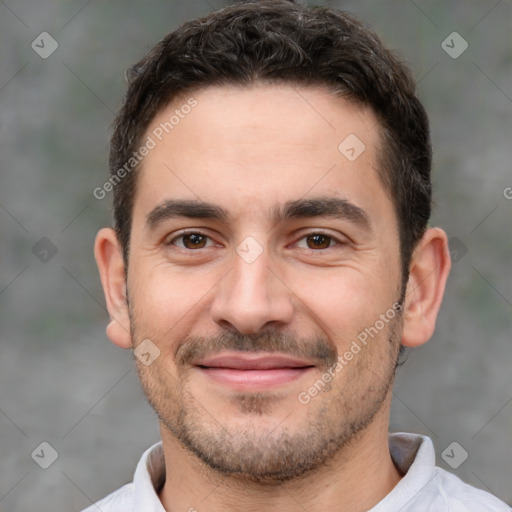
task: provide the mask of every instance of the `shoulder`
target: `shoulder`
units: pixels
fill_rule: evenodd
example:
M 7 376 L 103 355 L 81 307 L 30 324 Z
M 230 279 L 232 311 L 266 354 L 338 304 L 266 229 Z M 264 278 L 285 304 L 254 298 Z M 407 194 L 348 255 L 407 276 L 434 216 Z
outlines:
M 129 483 L 82 511 L 83 512 L 98 512 L 99 509 L 103 512 L 129 512 L 133 510 L 134 500 L 133 483 Z
M 371 512 L 394 512 L 398 510 L 406 512 L 511 512 L 511 508 L 494 496 L 484 491 L 468 485 L 455 475 L 437 466 L 435 462 L 435 450 L 432 442 L 428 437 L 406 433 L 398 433 L 389 435 L 390 454 L 395 464 L 404 476 L 390 493 Z
M 436 467 L 434 472 L 435 476 L 432 481 L 434 491 L 443 500 L 446 505 L 448 510 L 456 512 L 511 512 L 511 508 L 503 502 L 491 494 L 482 490 L 465 483 L 456 476 L 438 467 Z
M 165 480 L 165 461 L 161 441 L 150 447 L 142 456 L 135 471 L 133 482 L 125 485 L 116 491 L 81 512 L 114 512 L 153 511 L 164 512 L 157 494 L 157 490 Z

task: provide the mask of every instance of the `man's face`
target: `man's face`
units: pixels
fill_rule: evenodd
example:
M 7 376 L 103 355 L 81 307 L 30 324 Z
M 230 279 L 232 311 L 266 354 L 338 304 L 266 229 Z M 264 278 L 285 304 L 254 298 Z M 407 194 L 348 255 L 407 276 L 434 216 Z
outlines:
M 401 323 L 392 306 L 399 300 L 401 278 L 398 229 L 392 203 L 377 175 L 379 128 L 373 112 L 334 97 L 322 89 L 261 85 L 249 88 L 211 87 L 193 94 L 197 107 L 182 109 L 188 97 L 161 110 L 146 132 L 157 144 L 143 160 L 134 204 L 127 286 L 134 346 L 149 338 L 161 353 L 150 365 L 137 364 L 144 390 L 162 422 L 163 428 L 210 466 L 226 474 L 238 473 L 259 481 L 285 480 L 316 468 L 367 427 L 389 404 L 390 392 L 399 346 Z M 182 114 L 168 134 L 160 128 L 178 109 Z

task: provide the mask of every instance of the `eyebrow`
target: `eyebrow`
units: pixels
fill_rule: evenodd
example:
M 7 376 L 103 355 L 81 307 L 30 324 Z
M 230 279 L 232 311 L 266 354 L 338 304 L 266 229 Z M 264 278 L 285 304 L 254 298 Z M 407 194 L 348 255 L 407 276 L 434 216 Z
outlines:
M 358 225 L 366 230 L 370 231 L 370 221 L 368 215 L 363 209 L 347 200 L 342 198 L 329 196 L 306 199 L 300 199 L 286 202 L 283 206 L 273 211 L 271 215 L 273 222 L 277 224 L 284 221 L 303 218 L 326 217 L 345 219 Z M 148 213 L 146 217 L 146 223 L 149 230 L 154 230 L 163 222 L 168 219 L 180 217 L 215 220 L 225 222 L 229 217 L 227 210 L 215 204 L 197 200 L 166 200 Z
M 344 219 L 354 223 L 368 231 L 372 230 L 369 217 L 365 210 L 346 199 L 330 196 L 307 199 L 301 199 L 285 203 L 280 211 L 274 214 L 274 220 L 276 223 L 287 220 L 302 218 L 327 217 Z
M 224 221 L 228 218 L 228 214 L 226 210 L 214 204 L 195 200 L 167 200 L 155 207 L 146 217 L 146 223 L 149 229 L 154 229 L 165 220 L 178 217 L 208 219 Z

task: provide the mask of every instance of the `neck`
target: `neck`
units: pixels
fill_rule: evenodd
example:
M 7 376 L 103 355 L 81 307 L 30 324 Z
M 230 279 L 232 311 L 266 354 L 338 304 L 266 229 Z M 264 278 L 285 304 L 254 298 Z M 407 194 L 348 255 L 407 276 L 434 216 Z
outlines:
M 301 508 L 313 512 L 329 510 L 349 510 L 353 512 L 363 512 L 369 510 L 385 497 L 399 481 L 401 477 L 391 458 L 388 447 L 388 429 L 389 403 L 376 416 L 373 422 L 350 443 L 337 453 L 322 467 L 298 478 L 281 484 L 263 485 L 242 478 L 222 475 L 209 468 L 194 455 L 184 448 L 165 427 L 161 428 L 166 464 L 166 482 L 159 496 L 166 511 L 228 512 L 240 510 L 243 504 L 244 512 L 256 512 L 266 508 L 283 512 L 294 511 Z

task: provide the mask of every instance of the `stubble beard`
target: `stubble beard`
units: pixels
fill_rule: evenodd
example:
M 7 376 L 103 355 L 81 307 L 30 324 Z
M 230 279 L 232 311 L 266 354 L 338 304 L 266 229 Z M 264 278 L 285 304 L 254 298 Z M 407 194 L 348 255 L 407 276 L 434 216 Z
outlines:
M 233 396 L 232 403 L 237 409 L 237 418 L 244 414 L 244 421 L 238 421 L 232 425 L 226 422 L 220 423 L 208 410 L 208 404 L 201 404 L 187 388 L 187 378 L 180 379 L 170 374 L 158 360 L 148 367 L 138 362 L 137 369 L 144 393 L 164 426 L 180 444 L 193 454 L 210 469 L 219 474 L 267 485 L 280 484 L 317 470 L 350 445 L 373 421 L 391 391 L 398 362 L 401 322 L 398 316 L 389 322 L 387 332 L 382 332 L 362 350 L 372 350 L 371 344 L 388 342 L 385 350 L 381 351 L 380 362 L 358 353 L 323 392 L 306 405 L 300 405 L 295 396 L 290 408 L 310 408 L 298 423 L 287 422 L 285 408 L 277 415 L 274 410 L 279 406 L 280 396 L 272 393 L 239 393 Z M 257 421 L 262 417 L 270 417 L 273 413 L 276 417 L 273 427 L 264 427 Z M 137 340 L 134 322 L 132 332 Z M 337 386 L 337 379 L 343 382 Z

